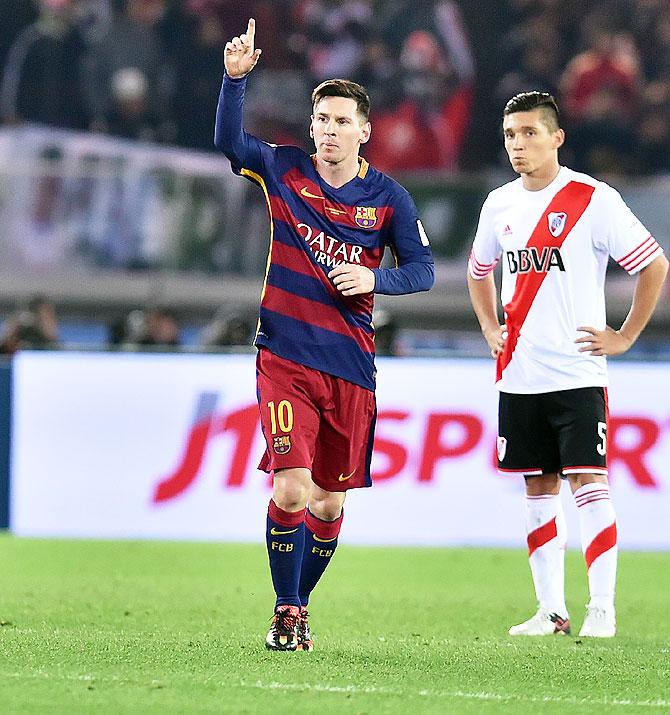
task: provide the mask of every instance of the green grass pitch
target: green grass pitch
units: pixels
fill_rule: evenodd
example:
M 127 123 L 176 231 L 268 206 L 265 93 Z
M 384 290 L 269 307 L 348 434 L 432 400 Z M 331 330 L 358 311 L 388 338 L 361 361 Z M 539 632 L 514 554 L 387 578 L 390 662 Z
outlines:
M 670 713 L 670 553 L 621 553 L 618 595 L 619 634 L 612 641 L 586 641 L 573 636 L 514 640 L 505 634 L 509 625 L 530 616 L 534 608 L 527 558 L 522 550 L 357 548 L 341 546 L 310 604 L 316 651 L 312 653 L 269 653 L 263 647 L 272 607 L 272 594 L 262 546 L 189 543 L 34 540 L 1 535 L 0 546 L 0 713 L 409 713 Z M 567 585 L 574 632 L 579 630 L 586 599 L 586 578 L 580 553 L 567 553 Z

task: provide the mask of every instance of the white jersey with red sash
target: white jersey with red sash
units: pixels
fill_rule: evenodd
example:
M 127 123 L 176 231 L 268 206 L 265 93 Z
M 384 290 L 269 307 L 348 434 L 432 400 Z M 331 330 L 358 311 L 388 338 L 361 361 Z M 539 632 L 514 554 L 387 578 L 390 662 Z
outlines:
M 491 192 L 483 205 L 469 263 L 469 271 L 474 279 L 483 279 L 499 262 L 503 263 L 501 296 L 508 333 L 505 349 L 497 362 L 497 387 L 504 392 L 531 394 L 586 387 L 607 385 L 606 359 L 579 352 L 574 340 L 584 334 L 577 331 L 578 326 L 606 327 L 604 284 L 609 255 L 631 274 L 635 274 L 662 253 L 662 249 L 613 188 L 584 174 L 562 167 L 552 183 L 540 191 L 526 191 L 520 178 Z

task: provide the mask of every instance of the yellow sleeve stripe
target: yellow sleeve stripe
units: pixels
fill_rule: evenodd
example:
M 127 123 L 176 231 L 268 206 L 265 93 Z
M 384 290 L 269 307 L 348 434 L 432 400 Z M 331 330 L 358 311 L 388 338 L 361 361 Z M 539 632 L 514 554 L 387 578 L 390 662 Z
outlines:
M 263 190 L 265 197 L 269 217 L 270 229 L 270 237 L 267 261 L 266 266 L 265 273 L 261 295 L 261 304 L 265 294 L 268 275 L 271 263 L 273 240 L 273 232 L 274 232 L 272 211 L 267 186 L 265 180 L 257 173 L 242 167 L 240 174 L 249 178 L 259 185 Z M 254 342 L 260 329 L 260 319 L 259 317 Z

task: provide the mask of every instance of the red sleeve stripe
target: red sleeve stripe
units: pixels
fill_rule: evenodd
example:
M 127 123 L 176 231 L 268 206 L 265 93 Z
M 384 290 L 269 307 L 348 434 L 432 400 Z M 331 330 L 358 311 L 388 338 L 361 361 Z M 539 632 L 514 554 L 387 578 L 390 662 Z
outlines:
M 644 241 L 635 248 L 625 255 L 616 261 L 620 264 L 624 263 L 638 251 L 646 246 L 650 241 L 654 241 L 654 237 L 650 234 Z
M 489 264 L 482 264 L 476 259 L 473 253 L 470 254 L 469 265 L 470 272 L 474 278 L 482 278 L 486 276 L 494 269 L 498 262 L 498 259 Z
M 621 267 L 630 273 L 651 255 L 661 248 L 653 237 L 651 235 L 635 249 L 621 259 L 617 261 Z
M 492 269 L 498 263 L 498 258 L 488 264 L 478 261 L 473 251 L 470 254 L 470 260 L 475 264 L 477 268 L 482 269 Z
M 631 273 L 637 269 L 642 263 L 646 264 L 650 262 L 648 259 L 656 256 L 656 254 L 660 255 L 662 252 L 662 248 L 657 244 L 649 249 L 644 255 L 640 256 L 638 261 L 633 265 L 629 266 L 626 270 Z

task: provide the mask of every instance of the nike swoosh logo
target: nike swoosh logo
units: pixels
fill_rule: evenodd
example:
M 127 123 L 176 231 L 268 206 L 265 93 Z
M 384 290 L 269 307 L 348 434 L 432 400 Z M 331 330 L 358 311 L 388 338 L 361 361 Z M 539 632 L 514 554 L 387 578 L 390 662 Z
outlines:
M 315 199 L 325 200 L 325 197 L 313 194 L 306 188 L 308 187 L 302 187 L 300 191 L 300 193 L 303 197 Z
M 356 470 L 355 468 L 351 473 L 345 476 L 344 476 L 342 472 L 338 478 L 338 481 L 342 482 L 347 480 L 351 478 L 355 472 Z
M 318 537 L 315 535 L 313 535 L 313 539 L 318 542 L 324 543 L 328 543 L 336 540 L 339 537 L 334 537 L 330 539 L 322 539 Z
M 271 535 L 285 535 L 297 532 L 298 528 L 297 528 L 290 530 L 281 531 L 276 529 L 273 526 L 270 531 Z

